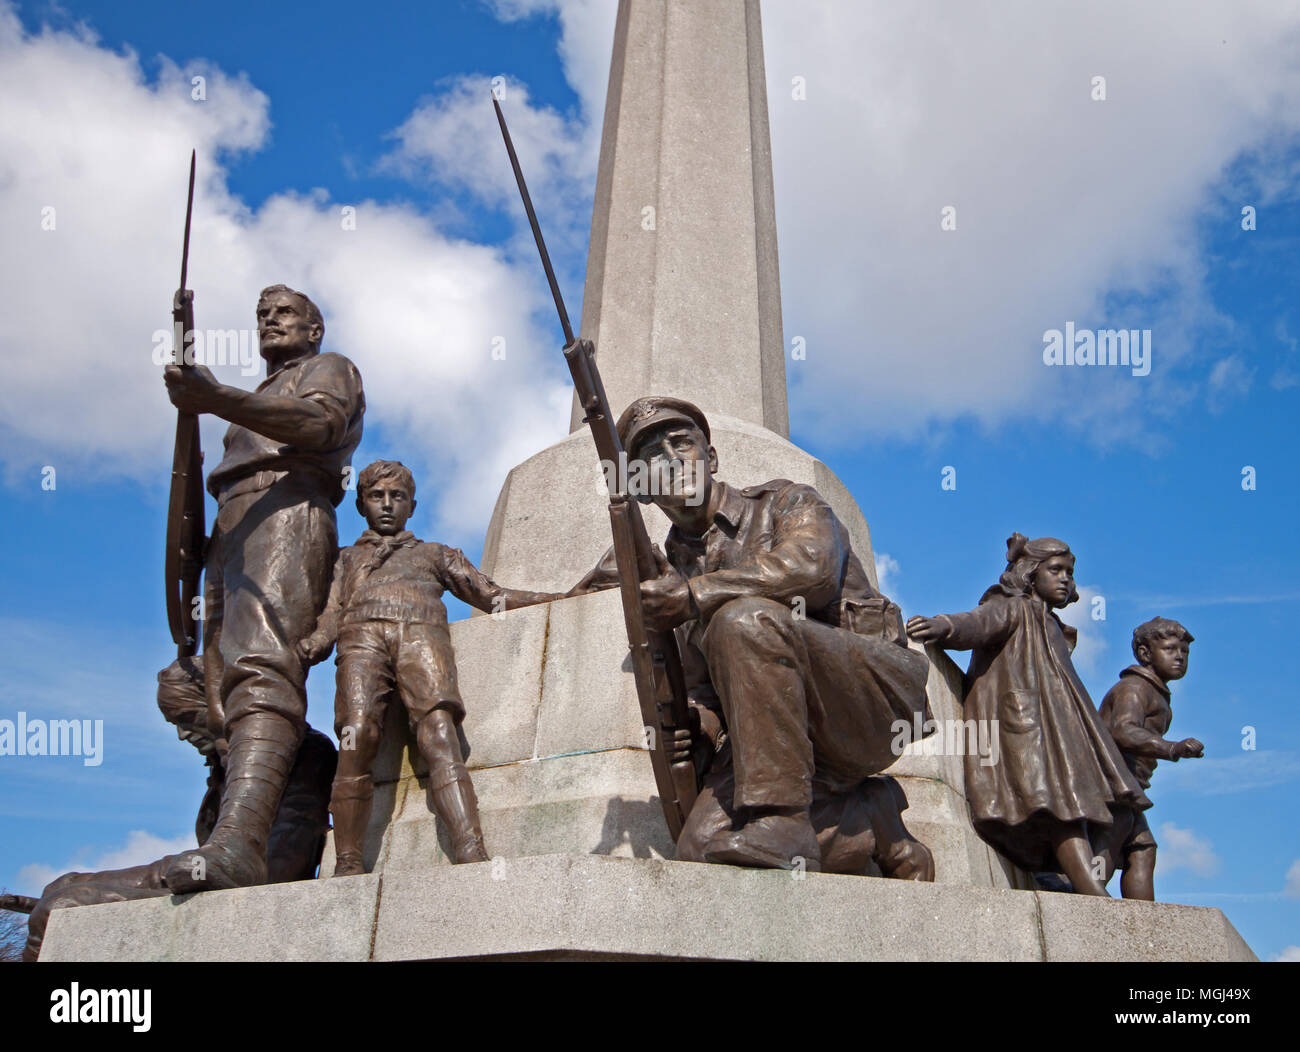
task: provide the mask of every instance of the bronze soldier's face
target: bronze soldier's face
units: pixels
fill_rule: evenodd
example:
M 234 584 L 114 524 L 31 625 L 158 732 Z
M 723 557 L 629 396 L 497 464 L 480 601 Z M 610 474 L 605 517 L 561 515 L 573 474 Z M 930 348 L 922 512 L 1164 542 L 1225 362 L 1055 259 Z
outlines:
M 697 508 L 707 503 L 712 485 L 711 449 L 699 428 L 678 424 L 653 429 L 637 442 L 636 458 L 644 461 L 649 469 L 649 494 L 655 504 L 660 506 Z
M 1145 648 L 1149 658 L 1148 664 L 1157 675 L 1166 682 L 1180 679 L 1186 674 L 1189 654 L 1189 645 L 1185 639 L 1168 637 L 1156 639 Z
M 264 359 L 278 358 L 284 360 L 291 359 L 308 352 L 319 338 L 315 326 L 308 319 L 304 305 L 298 297 L 288 293 L 272 293 L 258 302 L 256 311 L 260 351 Z
M 1065 607 L 1074 591 L 1074 569 L 1075 561 L 1072 555 L 1058 555 L 1043 562 L 1034 573 L 1034 592 L 1051 607 L 1058 608 Z
M 370 528 L 380 535 L 387 536 L 395 535 L 403 530 L 415 507 L 416 503 L 405 484 L 399 480 L 381 478 L 367 488 L 359 496 L 360 509 L 365 517 Z

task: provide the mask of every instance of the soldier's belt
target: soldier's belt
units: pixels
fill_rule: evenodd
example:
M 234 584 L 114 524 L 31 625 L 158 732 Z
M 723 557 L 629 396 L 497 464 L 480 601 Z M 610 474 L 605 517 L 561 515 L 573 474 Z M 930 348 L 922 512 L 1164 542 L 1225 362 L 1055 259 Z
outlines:
M 235 497 L 265 490 L 280 481 L 291 476 L 322 483 L 330 489 L 331 493 L 341 487 L 340 481 L 327 472 L 301 465 L 291 469 L 279 470 L 266 469 L 231 481 L 219 489 L 217 499 L 220 505 Z

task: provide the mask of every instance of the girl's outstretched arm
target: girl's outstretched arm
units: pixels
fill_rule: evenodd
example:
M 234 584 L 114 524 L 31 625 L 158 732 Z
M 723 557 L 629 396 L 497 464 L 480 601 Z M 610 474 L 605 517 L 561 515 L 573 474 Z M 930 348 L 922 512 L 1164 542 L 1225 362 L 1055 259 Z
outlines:
M 1014 632 L 1018 624 L 1020 604 L 1004 597 L 995 596 L 972 611 L 952 614 L 941 614 L 931 618 L 916 616 L 909 619 L 906 628 L 911 638 L 923 643 L 935 642 L 945 649 L 966 650 L 1003 641 Z

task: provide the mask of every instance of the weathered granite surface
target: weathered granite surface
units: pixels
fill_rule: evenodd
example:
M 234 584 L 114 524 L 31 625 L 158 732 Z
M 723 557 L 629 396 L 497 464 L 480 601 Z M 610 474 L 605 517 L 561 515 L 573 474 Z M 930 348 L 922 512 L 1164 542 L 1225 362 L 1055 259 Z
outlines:
M 1256 957 L 1218 909 L 823 874 L 795 874 L 657 860 L 562 854 L 254 888 L 60 910 L 51 917 L 42 961 L 206 960 L 663 959 L 710 959 L 770 961 L 961 960 L 1255 961 Z

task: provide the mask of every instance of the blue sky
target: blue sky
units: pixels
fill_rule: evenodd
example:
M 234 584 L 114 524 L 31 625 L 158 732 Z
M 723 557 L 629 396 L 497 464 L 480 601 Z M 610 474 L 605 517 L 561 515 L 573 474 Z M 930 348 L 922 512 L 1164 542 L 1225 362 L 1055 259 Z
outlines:
M 870 524 L 885 587 L 910 614 L 969 609 L 998 574 L 1009 533 L 1062 536 L 1077 553 L 1079 584 L 1106 599 L 1106 621 L 1084 621 L 1079 669 L 1098 702 L 1126 664 L 1132 626 L 1157 614 L 1181 619 L 1196 636 L 1188 678 L 1175 686 L 1173 735 L 1203 739 L 1207 759 L 1160 766 L 1152 788 L 1161 899 L 1220 906 L 1264 960 L 1300 947 L 1300 731 L 1288 638 L 1300 609 L 1300 570 L 1288 543 L 1296 520 L 1300 310 L 1300 19 L 1270 4 L 1241 4 L 1229 18 L 1194 4 L 1095 7 L 1091 14 L 954 12 L 930 5 L 767 4 L 764 10 L 786 337 L 805 336 L 808 360 L 788 362 L 792 439 L 824 460 L 855 494 Z M 332 346 L 359 361 L 371 406 L 357 463 L 397 455 L 425 478 L 415 529 L 476 556 L 505 470 L 566 433 L 568 394 L 553 317 L 482 88 L 498 74 L 512 85 L 511 120 L 574 316 L 578 317 L 613 9 L 606 3 L 462 3 L 313 5 L 311 13 L 247 4 L 0 4 L 0 204 L 13 235 L 0 255 L 5 391 L 0 397 L 0 476 L 7 512 L 0 527 L 0 715 L 104 718 L 106 762 L 0 757 L 0 885 L 32 892 L 37 875 L 149 856 L 189 832 L 203 786 L 196 761 L 155 714 L 153 676 L 172 656 L 159 590 L 171 416 L 147 350 L 174 289 L 187 149 L 199 146 L 201 176 L 192 271 L 200 325 L 248 326 L 257 289 L 278 279 L 319 291 Z M 1078 328 L 1151 328 L 1152 373 L 1044 367 L 1042 333 L 1072 320 Z M 518 349 L 505 386 L 466 356 L 499 331 Z M 311 677 L 311 721 L 329 727 L 332 685 L 328 664 Z M 344 204 L 359 208 L 358 238 L 345 243 L 336 216 Z M 339 533 L 349 541 L 362 525 L 345 503 Z M 38 229 L 44 206 L 58 206 L 58 233 Z M 957 230 L 939 230 L 940 207 L 957 207 Z M 207 77 L 207 100 L 190 99 L 191 75 Z M 1108 77 L 1105 102 L 1089 95 L 1096 74 Z M 940 489 L 943 467 L 956 467 L 957 489 Z M 45 465 L 58 469 L 54 492 L 39 485 Z M 807 78 L 807 99 L 791 98 L 792 77 Z M 217 451 L 221 428 L 204 427 L 205 448 Z M 1256 230 L 1241 229 L 1245 205 L 1256 208 Z M 1242 750 L 1243 727 L 1255 728 L 1256 750 Z

